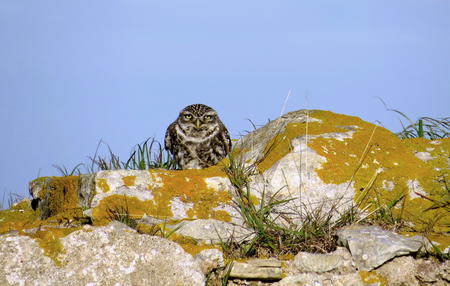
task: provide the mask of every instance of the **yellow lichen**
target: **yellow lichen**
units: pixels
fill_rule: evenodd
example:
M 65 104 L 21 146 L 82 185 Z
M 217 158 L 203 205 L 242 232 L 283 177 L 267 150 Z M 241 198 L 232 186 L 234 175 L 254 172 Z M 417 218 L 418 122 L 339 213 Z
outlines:
M 134 186 L 135 184 L 136 176 L 126 176 L 122 178 L 123 181 L 125 186 Z
M 368 211 L 372 211 L 379 207 L 387 204 L 404 195 L 406 200 L 393 209 L 394 214 L 414 223 L 417 230 L 427 230 L 432 225 L 434 231 L 443 232 L 450 232 L 450 217 L 448 211 L 441 209 L 431 209 L 434 200 L 441 201 L 446 192 L 445 187 L 438 179 L 448 172 L 448 160 L 450 149 L 450 139 L 445 139 L 433 142 L 425 139 L 401 140 L 391 132 L 381 127 L 364 121 L 359 118 L 325 111 L 314 110 L 309 113 L 310 118 L 319 120 L 307 123 L 290 123 L 265 146 L 269 151 L 259 166 L 260 171 L 264 171 L 272 166 L 292 150 L 292 140 L 300 136 L 309 135 L 308 146 L 327 160 L 315 171 L 323 182 L 330 184 L 352 183 L 356 192 L 355 200 L 364 198 L 364 201 L 355 201 L 361 208 L 368 207 Z M 440 159 L 432 161 L 424 162 L 414 155 L 416 151 L 429 151 L 431 156 Z M 325 134 L 348 132 L 347 138 L 331 138 Z M 386 191 L 383 186 L 383 182 L 393 182 L 391 190 Z
M 295 255 L 292 253 L 288 253 L 278 256 L 278 259 L 283 260 L 293 260 L 295 259 Z
M 133 219 L 139 219 L 153 207 L 154 203 L 151 201 L 142 201 L 137 198 L 129 196 L 117 195 L 110 195 L 103 199 L 100 204 L 96 207 L 92 209 L 92 217 L 94 225 L 104 225 L 108 223 L 114 219 L 114 214 L 117 213 L 123 215 L 127 215 Z
M 61 221 L 70 221 L 80 219 L 83 217 L 82 209 L 79 205 L 78 192 L 80 184 L 80 180 L 79 176 L 68 176 L 64 177 L 52 177 L 43 185 L 43 189 L 39 192 L 38 196 L 41 201 L 47 201 L 46 209 L 47 212 L 46 217 L 58 216 L 55 218 Z M 39 215 L 43 215 L 40 212 L 44 210 L 40 207 L 38 210 Z
M 190 237 L 183 236 L 176 233 L 171 233 L 169 237 L 166 237 L 181 246 L 185 251 L 193 256 L 197 255 L 197 254 L 206 249 L 216 249 L 221 250 L 219 246 L 215 245 L 208 245 L 201 243 L 199 243 L 194 239 Z
M 381 275 L 374 271 L 359 271 L 359 273 L 358 273 L 364 283 L 369 283 L 367 284 L 374 285 L 376 282 L 377 284 L 375 285 L 383 286 L 387 285 L 388 281 Z
M 106 180 L 107 179 L 101 178 L 97 180 L 97 183 L 101 190 L 105 193 L 109 191 L 110 189 L 108 184 Z
M 42 223 L 38 218 L 37 214 L 30 207 L 29 203 L 23 202 L 10 209 L 0 211 L 0 234 L 6 233 L 15 230 L 21 232 L 26 229 L 37 227 Z
M 48 227 L 43 230 L 35 233 L 29 234 L 25 234 L 32 238 L 36 239 L 39 245 L 44 251 L 44 255 L 48 256 L 54 261 L 57 266 L 61 266 L 61 262 L 57 258 L 59 254 L 63 252 L 64 250 L 62 243 L 61 244 L 60 239 L 75 231 L 80 229 L 80 227 L 74 228 L 57 228 L 59 227 L 51 228 Z
M 193 256 L 197 255 L 199 253 L 204 250 L 209 249 L 216 249 L 221 250 L 220 247 L 212 245 L 208 245 L 200 244 L 199 245 L 191 243 L 185 243 L 177 242 L 185 251 Z
M 205 181 L 206 178 L 215 177 L 224 177 L 225 175 L 218 166 L 213 167 L 201 170 L 181 170 L 177 171 L 157 170 L 149 170 L 154 182 L 159 182 L 149 186 L 149 191 L 153 196 L 152 200 L 142 201 L 134 197 L 127 196 L 125 200 L 124 197 L 119 195 L 111 195 L 103 199 L 97 207 L 93 208 L 92 216 L 95 224 L 103 224 L 108 222 L 108 209 L 121 207 L 122 208 L 127 208 L 132 217 L 140 218 L 145 214 L 159 218 L 169 219 L 173 217 L 171 206 L 174 200 L 178 199 L 187 205 L 191 204 L 191 206 L 187 211 L 188 218 L 205 219 L 211 218 L 226 221 L 230 221 L 231 217 L 229 213 L 223 210 L 215 210 L 223 203 L 231 203 L 231 198 L 228 190 L 220 191 L 208 187 Z M 100 184 L 107 184 L 105 180 Z
M 136 227 L 136 231 L 141 234 L 146 234 L 154 236 L 155 235 L 162 235 L 162 230 L 160 226 L 158 225 L 151 225 L 139 223 Z

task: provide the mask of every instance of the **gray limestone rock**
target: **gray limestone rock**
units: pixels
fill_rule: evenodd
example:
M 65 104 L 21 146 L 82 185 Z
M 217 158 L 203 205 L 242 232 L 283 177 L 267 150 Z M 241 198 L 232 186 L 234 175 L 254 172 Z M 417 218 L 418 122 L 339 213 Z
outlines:
M 344 263 L 342 257 L 338 255 L 332 254 L 316 254 L 304 252 L 300 252 L 295 256 L 294 263 L 298 269 L 302 272 L 319 272 L 317 273 L 327 272 L 338 268 Z
M 212 219 L 196 219 L 198 220 L 184 221 L 178 224 L 170 225 L 166 225 L 167 228 L 172 229 L 176 229 L 176 233 L 180 235 L 192 238 L 198 242 L 208 244 L 217 244 L 223 241 L 227 241 L 231 236 L 237 241 L 250 240 L 253 236 L 253 232 L 239 225 Z
M 223 253 L 217 249 L 205 249 L 200 252 L 194 257 L 201 267 L 202 271 L 205 275 L 209 273 L 211 271 L 217 268 L 225 266 L 224 262 Z
M 404 285 L 418 286 L 419 282 L 416 280 L 415 275 L 417 268 L 416 264 L 413 258 L 408 256 L 400 257 L 396 258 L 389 262 L 383 265 L 379 269 L 375 270 L 389 281 L 389 285 L 397 286 Z
M 359 275 L 355 273 L 340 275 L 331 274 L 327 273 L 323 274 L 309 273 L 304 273 L 296 275 L 289 276 L 276 283 L 273 284 L 273 286 L 367 286 L 372 285 L 364 283 Z
M 280 205 L 277 210 L 285 214 L 292 214 L 288 219 L 301 224 L 303 213 L 312 212 L 320 208 L 323 214 L 329 213 L 337 220 L 338 214 L 344 212 L 351 207 L 354 190 L 353 183 L 331 184 L 325 183 L 316 172 L 327 160 L 308 145 L 311 140 L 318 138 L 324 138 L 340 140 L 351 139 L 357 128 L 356 126 L 346 126 L 347 131 L 341 133 L 333 132 L 316 135 L 309 135 L 303 134 L 291 140 L 291 151 L 262 173 L 252 179 L 251 187 L 253 194 L 260 195 L 264 193 L 269 196 L 276 193 L 279 199 L 287 198 L 292 199 L 285 204 Z M 251 164 L 264 156 L 267 145 L 277 134 L 284 131 L 288 125 L 300 125 L 314 122 L 314 123 L 322 121 L 311 116 L 315 112 L 311 110 L 301 110 L 288 113 L 245 136 L 236 143 L 236 148 L 248 151 L 242 155 L 242 161 Z M 278 222 L 282 224 L 281 218 Z
M 282 275 L 281 262 L 275 259 L 253 259 L 246 262 L 234 262 L 230 273 L 230 277 L 235 278 L 247 279 L 270 280 L 277 280 L 281 279 Z
M 76 231 L 61 239 L 64 250 L 57 256 L 62 266 L 57 266 L 51 259 L 43 255 L 43 251 L 33 239 L 21 236 L 0 236 L 0 259 L 3 263 L 0 267 L 0 285 L 127 285 L 203 285 L 206 281 L 198 263 L 178 245 L 163 238 L 137 234 L 134 230 L 118 222 L 113 222 L 106 227 L 86 227 L 82 230 Z
M 413 238 L 408 238 L 392 232 L 384 230 L 376 226 L 361 226 L 356 225 L 339 229 L 337 233 L 340 242 L 349 249 L 359 270 L 372 270 L 389 260 L 397 256 L 405 255 L 416 252 L 423 246 L 422 242 Z
M 90 207 L 90 203 L 92 199 L 94 194 L 95 184 L 95 179 L 96 173 L 91 173 L 93 174 L 86 174 L 80 175 L 80 188 L 78 191 L 78 197 L 80 204 L 80 206 L 84 208 L 88 208 Z
M 57 269 L 53 261 L 48 257 L 43 255 L 44 253 L 43 249 L 39 247 L 38 243 L 34 240 L 26 236 L 20 236 L 8 234 L 0 236 L 0 259 L 1 263 L 0 268 L 0 285 L 51 285 L 44 280 L 53 280 L 53 272 L 57 270 Z

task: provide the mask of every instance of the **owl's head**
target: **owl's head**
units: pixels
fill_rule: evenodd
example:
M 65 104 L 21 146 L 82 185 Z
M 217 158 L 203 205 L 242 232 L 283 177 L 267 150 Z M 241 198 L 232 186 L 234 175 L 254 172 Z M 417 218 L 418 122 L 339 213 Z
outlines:
M 212 108 L 203 104 L 194 104 L 186 107 L 181 111 L 177 120 L 180 127 L 188 134 L 194 136 L 203 136 L 207 133 L 212 130 L 219 125 L 220 120 L 216 111 Z

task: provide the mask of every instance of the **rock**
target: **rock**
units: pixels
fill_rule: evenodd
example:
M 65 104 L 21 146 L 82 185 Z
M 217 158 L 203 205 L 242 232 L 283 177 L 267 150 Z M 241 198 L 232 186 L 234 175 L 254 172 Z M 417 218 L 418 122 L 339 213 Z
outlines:
M 81 177 L 86 178 L 86 176 L 68 176 L 64 177 L 42 177 L 30 182 L 30 193 L 33 199 L 31 204 L 33 208 L 37 213 L 40 219 L 44 220 L 50 217 L 58 216 L 62 219 L 66 219 L 81 218 L 83 209 L 83 204 L 86 203 L 86 197 L 90 197 L 92 195 L 83 193 L 89 188 L 87 187 L 80 188 Z M 80 200 L 80 196 L 85 196 L 84 198 Z M 86 184 L 88 180 L 83 180 Z M 89 182 L 88 186 L 92 186 Z
M 393 213 L 409 221 L 419 229 L 427 228 L 427 225 L 433 225 L 436 232 L 450 232 L 448 224 L 450 213 L 436 209 L 428 209 L 433 204 L 424 197 L 432 197 L 439 193 L 445 194 L 446 186 L 439 179 L 443 171 L 449 168 L 447 159 L 450 155 L 450 138 L 434 141 L 423 139 L 400 140 L 396 135 L 383 128 L 363 121 L 358 118 L 319 110 L 301 110 L 288 113 L 243 137 L 235 145 L 235 149 L 242 150 L 237 157 L 247 165 L 256 164 L 259 175 L 252 179 L 251 186 L 252 193 L 271 197 L 275 195 L 279 199 L 291 199 L 278 207 L 277 211 L 284 214 L 286 226 L 292 222 L 301 223 L 308 213 L 319 213 L 337 219 L 355 204 L 363 208 L 368 206 L 374 208 L 370 193 L 376 190 L 381 204 L 388 204 L 403 194 L 405 202 L 402 206 L 402 210 L 394 208 Z M 417 152 L 428 152 L 430 155 L 425 162 L 416 156 Z M 443 252 L 448 245 L 440 245 Z M 277 222 L 283 223 L 282 216 Z M 436 216 L 439 218 L 434 225 Z
M 326 272 L 340 268 L 344 266 L 351 264 L 351 259 L 346 261 L 343 256 L 336 253 L 326 254 L 316 254 L 304 252 L 300 252 L 295 256 L 294 260 L 294 264 L 299 271 L 304 272 L 315 272 L 319 273 Z M 342 250 L 339 251 L 342 252 Z
M 446 260 L 445 262 L 440 262 L 433 260 L 426 260 L 420 259 L 415 261 L 416 265 L 417 273 L 416 271 L 415 276 L 419 282 L 423 285 L 427 283 L 435 285 L 449 285 L 450 281 L 450 260 Z
M 389 262 L 381 266 L 376 272 L 385 277 L 388 282 L 389 280 L 389 285 L 395 286 L 406 285 L 412 285 L 410 286 L 420 285 L 416 279 L 415 274 L 417 270 L 416 264 L 413 258 L 408 256 L 400 257 L 396 258 Z
M 232 278 L 250 279 L 267 280 L 277 280 L 281 279 L 282 272 L 281 267 L 281 262 L 275 259 L 254 259 L 244 262 L 234 262 L 229 276 Z
M 439 275 L 441 271 L 441 267 L 438 263 L 430 261 L 423 261 L 416 263 L 417 264 L 416 271 L 417 272 L 413 273 L 418 280 L 423 283 L 434 283 L 438 281 L 439 279 Z M 442 264 L 443 267 L 445 265 L 443 264 Z
M 0 268 L 0 285 L 52 285 L 47 280 L 56 282 L 54 277 L 54 273 L 57 269 L 51 258 L 43 255 L 44 251 L 35 240 L 25 236 L 19 236 L 6 234 L 0 236 L 0 261 L 2 261 Z
M 450 283 L 450 260 L 448 260 L 444 262 L 439 272 L 439 276 L 445 281 L 448 283 Z
M 304 273 L 286 277 L 278 282 L 273 284 L 273 286 L 367 286 L 372 284 L 367 284 L 363 282 L 360 276 L 356 273 L 340 275 L 332 274 L 327 274 Z M 380 285 L 379 283 L 375 285 Z
M 60 266 L 56 266 L 55 262 L 48 257 L 43 255 L 44 251 L 37 244 L 34 240 L 23 236 L 0 236 L 0 260 L 4 262 L 0 268 L 0 285 L 134 285 L 204 285 L 205 277 L 196 261 L 179 246 L 172 242 L 162 238 L 138 234 L 133 230 L 118 222 L 114 222 L 104 227 L 86 227 L 81 230 L 73 232 L 64 238 L 60 239 L 62 249 L 57 256 Z
M 337 233 L 340 242 L 349 249 L 355 261 L 357 267 L 361 270 L 371 270 L 381 265 L 385 262 L 397 256 L 405 255 L 416 252 L 422 247 L 422 241 L 405 237 L 389 231 L 384 230 L 376 226 L 364 226 L 354 225 L 352 226 L 343 228 L 338 230 Z
M 224 261 L 222 252 L 217 249 L 205 249 L 200 252 L 194 257 L 201 267 L 202 271 L 205 275 L 212 271 L 212 270 L 216 269 L 220 267 L 224 267 Z
M 435 286 L 444 285 L 448 285 L 448 281 L 446 281 L 444 273 L 450 271 L 450 262 L 448 261 L 442 263 L 435 260 L 414 259 L 413 257 L 407 256 L 394 258 L 392 261 L 387 262 L 376 270 L 377 273 L 385 278 L 389 283 L 389 285 L 397 286 L 404 285 L 437 285 Z
M 199 243 L 208 244 L 216 244 L 228 241 L 232 236 L 235 241 L 250 240 L 254 235 L 252 231 L 239 225 L 234 224 L 212 219 L 198 219 L 191 221 L 184 221 L 180 223 L 172 225 L 166 225 L 167 228 L 174 230 L 180 235 L 192 238 Z

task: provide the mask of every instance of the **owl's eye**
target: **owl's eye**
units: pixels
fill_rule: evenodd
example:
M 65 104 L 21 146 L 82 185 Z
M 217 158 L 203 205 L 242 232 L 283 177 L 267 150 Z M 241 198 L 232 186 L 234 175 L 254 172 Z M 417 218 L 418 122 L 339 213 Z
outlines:
M 186 119 L 191 119 L 192 117 L 192 115 L 190 114 L 185 114 L 184 117 Z
M 209 120 L 213 117 L 210 115 L 206 115 L 203 117 L 207 120 Z

